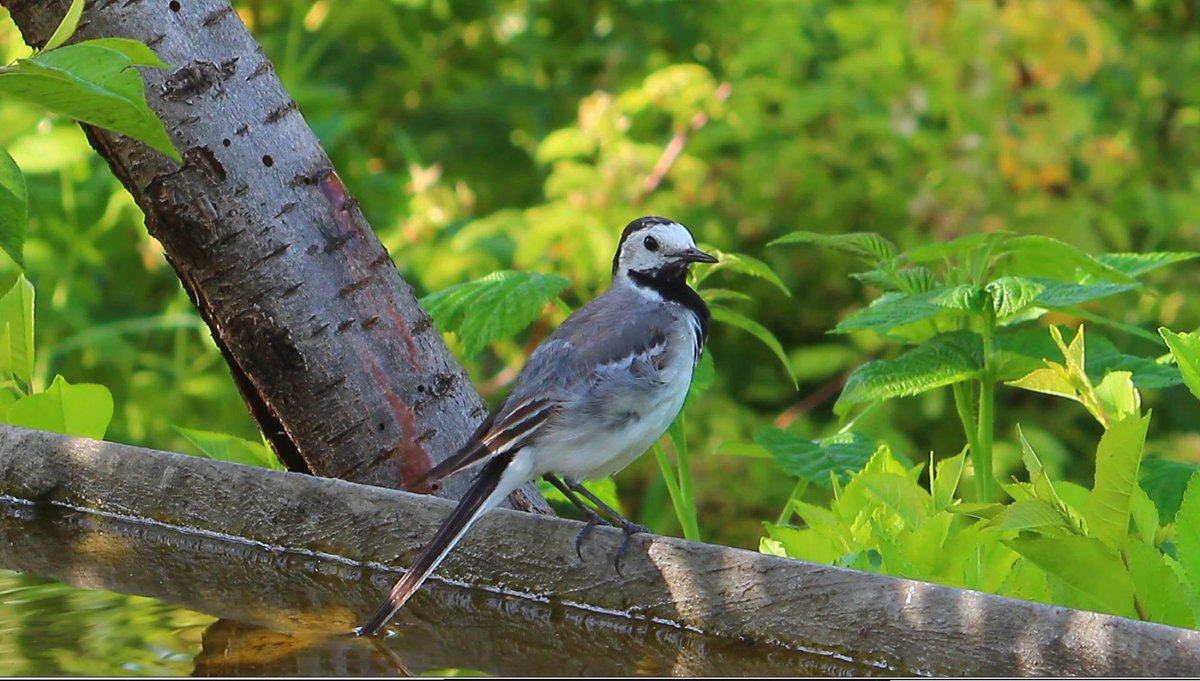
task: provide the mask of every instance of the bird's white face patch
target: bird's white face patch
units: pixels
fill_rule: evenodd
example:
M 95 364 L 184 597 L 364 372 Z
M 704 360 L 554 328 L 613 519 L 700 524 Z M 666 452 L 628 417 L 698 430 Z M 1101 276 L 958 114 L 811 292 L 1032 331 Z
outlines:
M 621 246 L 617 261 L 617 273 L 623 274 L 629 271 L 654 271 L 675 260 L 673 255 L 697 246 L 688 229 L 679 223 L 668 223 L 656 223 L 629 234 Z

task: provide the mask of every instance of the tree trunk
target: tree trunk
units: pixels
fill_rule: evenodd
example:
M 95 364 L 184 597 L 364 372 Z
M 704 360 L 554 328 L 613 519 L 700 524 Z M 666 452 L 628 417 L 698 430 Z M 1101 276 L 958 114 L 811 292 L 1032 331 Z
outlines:
M 184 158 L 182 166 L 139 142 L 106 130 L 84 126 L 89 139 L 144 211 L 147 224 L 212 333 L 251 412 L 282 461 L 292 470 L 380 486 L 399 487 L 457 449 L 486 415 L 485 406 L 373 232 L 259 47 L 227 0 L 98 0 L 89 2 L 74 40 L 119 36 L 137 39 L 149 45 L 172 69 L 142 69 L 148 101 Z M 6 4 L 29 45 L 43 45 L 65 13 L 68 0 L 7 0 Z M 519 508 L 549 511 L 533 486 L 527 486 L 510 500 Z M 458 479 L 439 492 L 457 498 L 466 481 Z

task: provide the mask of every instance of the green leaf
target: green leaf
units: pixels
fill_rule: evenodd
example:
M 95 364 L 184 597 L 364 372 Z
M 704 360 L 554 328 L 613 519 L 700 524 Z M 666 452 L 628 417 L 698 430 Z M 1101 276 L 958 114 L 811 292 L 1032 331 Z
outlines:
M 1016 500 L 1005 507 L 1002 511 L 987 522 L 986 526 L 1001 530 L 1019 530 L 1053 528 L 1071 530 L 1071 526 L 1067 517 L 1051 503 L 1038 499 Z
M 24 269 L 23 249 L 28 223 L 28 196 L 25 178 L 19 167 L 6 150 L 0 148 L 0 248 L 20 266 Z
M 5 329 L 2 338 L 8 341 L 0 349 L 0 370 L 7 372 L 28 386 L 32 381 L 34 362 L 34 312 L 35 294 L 33 285 L 21 274 L 12 287 L 0 299 L 0 328 Z
M 207 458 L 247 465 L 280 470 L 285 470 L 284 466 L 267 446 L 260 441 L 252 441 L 224 433 L 178 427 L 174 426 L 175 430 L 184 437 Z
M 1200 400 L 1200 334 L 1192 333 L 1175 333 L 1164 327 L 1160 327 L 1159 332 L 1170 350 L 1179 369 L 1183 381 L 1196 398 Z
M 1003 320 L 1019 313 L 1035 303 L 1046 288 L 1044 284 L 1029 278 L 1022 277 L 1006 276 L 997 279 L 988 283 L 984 289 L 990 297 L 993 310 L 997 319 Z
M 791 297 L 791 292 L 773 269 L 763 261 L 742 253 L 726 253 L 713 248 L 708 251 L 718 257 L 720 261 L 705 269 L 699 281 L 703 280 L 716 271 L 727 270 L 763 279 L 772 284 L 786 296 Z
M 768 451 L 775 462 L 784 472 L 827 489 L 831 486 L 830 473 L 836 474 L 843 482 L 849 479 L 849 474 L 861 470 L 878 448 L 879 444 L 855 433 L 838 434 L 816 441 L 809 440 L 775 427 L 766 427 L 757 431 L 754 436 L 756 443 Z
M 836 413 L 844 413 L 849 406 L 863 402 L 915 395 L 932 389 L 975 378 L 980 370 L 981 341 L 977 335 L 969 332 L 960 331 L 940 335 L 893 359 L 871 361 L 862 365 L 851 374 L 835 407 Z
M 920 486 L 908 478 L 894 473 L 872 473 L 858 475 L 854 480 L 863 486 L 889 511 L 894 514 L 902 521 L 905 528 L 912 530 L 920 527 L 932 512 L 932 501 L 928 493 Z
M 170 141 L 160 120 L 148 107 L 145 99 L 143 79 L 133 67 L 133 60 L 121 51 L 107 47 L 83 43 L 58 48 L 0 69 L 0 92 L 44 107 L 67 117 L 116 131 L 142 141 L 177 160 L 182 159 Z
M 965 464 L 967 450 L 965 446 L 958 455 L 943 460 L 937 463 L 936 467 L 931 467 L 931 494 L 935 509 L 945 509 L 955 502 L 954 495 L 958 487 Z
M 1142 540 L 1151 543 L 1155 542 L 1159 523 L 1159 513 L 1154 503 L 1140 485 L 1135 485 L 1132 489 L 1130 511 L 1134 527 Z
M 1058 576 L 1075 593 L 1081 597 L 1082 603 L 1101 612 L 1132 618 L 1138 617 L 1133 605 L 1133 583 L 1118 552 L 1096 538 L 1073 535 L 1051 537 L 1023 534 L 1019 537 L 1003 542 L 1048 573 Z
M 1127 546 L 1128 568 L 1135 591 L 1150 621 L 1181 627 L 1193 627 L 1195 623 L 1188 590 L 1168 564 L 1164 555 L 1152 546 L 1142 541 L 1134 540 Z
M 1162 267 L 1200 257 L 1200 253 L 1194 252 L 1152 252 L 1148 253 L 1109 253 L 1096 256 L 1098 261 L 1131 277 L 1136 277 Z
M 934 290 L 939 285 L 936 277 L 932 271 L 922 266 L 914 266 L 895 269 L 877 269 L 851 274 L 851 277 L 867 284 L 876 286 L 886 291 L 895 291 L 911 294 L 918 294 Z
M 1079 282 L 1085 274 L 1105 280 L 1134 285 L 1137 281 L 1127 274 L 1096 259 L 1079 249 L 1063 241 L 1040 235 L 1025 235 L 1010 238 L 1002 243 L 1007 256 L 999 273 L 1030 277 L 1041 277 L 1068 282 Z
M 615 481 L 611 476 L 598 479 L 585 481 L 581 483 L 588 490 L 612 508 L 620 513 L 624 514 L 617 493 L 617 486 Z M 563 493 L 551 484 L 543 479 L 538 479 L 537 484 L 538 491 L 549 501 L 565 505 L 572 503 Z
M 1140 484 L 1158 509 L 1160 525 L 1166 525 L 1174 521 L 1189 481 L 1200 467 L 1200 465 L 1193 463 L 1151 458 L 1143 461 L 1140 470 L 1141 475 Z
M 431 315 L 437 327 L 444 332 L 454 332 L 462 342 L 466 355 L 471 358 L 493 341 L 515 335 L 538 319 L 546 305 L 569 285 L 569 281 L 561 276 L 519 271 L 498 271 L 472 282 L 463 283 L 423 297 L 420 302 Z
M 875 264 L 892 259 L 898 254 L 897 248 L 891 241 L 876 233 L 864 232 L 831 235 L 804 231 L 795 231 L 771 241 L 768 246 L 792 244 L 811 244 L 849 254 Z
M 1188 483 L 1175 519 L 1175 542 L 1178 560 L 1187 574 L 1194 590 L 1200 590 L 1200 473 L 1192 475 Z
M 164 62 L 145 44 L 137 40 L 126 38 L 102 38 L 85 41 L 78 44 L 107 48 L 117 51 L 125 55 L 134 66 L 146 66 L 158 68 L 171 68 Z
M 906 260 L 912 263 L 920 263 L 941 261 L 946 259 L 964 256 L 972 253 L 989 250 L 994 244 L 1010 237 L 1011 233 L 1001 231 L 998 232 L 975 233 L 943 242 L 936 242 L 911 249 L 905 253 Z
M 9 408 L 6 421 L 12 425 L 95 439 L 102 439 L 113 415 L 113 399 L 106 387 L 93 384 L 70 384 L 60 376 L 56 376 L 51 385 L 45 392 L 23 396 Z
M 1026 280 L 1041 286 L 1042 290 L 1038 294 L 1033 303 L 1040 307 L 1054 309 L 1060 309 L 1103 298 L 1139 288 L 1140 284 L 1125 284 L 1103 283 L 1081 284 L 1038 278 L 1030 278 Z
M 1151 414 L 1142 416 L 1134 415 L 1111 424 L 1101 437 L 1096 453 L 1095 482 L 1085 508 L 1085 516 L 1089 535 L 1099 539 L 1109 546 L 1119 550 L 1125 546 L 1128 540 L 1130 521 L 1131 496 L 1137 483 L 1138 471 Z
M 85 6 L 84 0 L 73 0 L 60 23 L 42 49 L 43 51 L 52 50 L 63 44 L 74 34 Z
M 797 380 L 792 370 L 781 344 L 772 332 L 762 325 L 739 313 L 722 306 L 715 306 L 711 309 L 712 319 L 734 326 L 750 333 L 771 350 L 779 360 L 787 372 L 795 387 L 799 386 Z
M 1102 409 L 1111 421 L 1119 421 L 1129 416 L 1139 414 L 1141 410 L 1141 396 L 1132 379 L 1132 373 L 1127 371 L 1115 371 L 1107 374 L 1095 389 L 1094 393 Z
M 883 331 L 932 317 L 947 310 L 966 311 L 976 307 L 974 301 L 978 299 L 979 291 L 977 287 L 965 285 L 911 295 L 896 293 L 886 293 L 873 301 L 871 305 L 844 319 L 833 329 L 833 333 L 845 333 L 858 330 L 869 330 Z

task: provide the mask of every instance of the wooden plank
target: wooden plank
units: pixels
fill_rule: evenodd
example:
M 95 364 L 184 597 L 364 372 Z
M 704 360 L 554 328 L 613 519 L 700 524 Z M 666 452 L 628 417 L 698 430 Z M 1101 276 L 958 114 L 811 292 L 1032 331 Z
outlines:
M 1200 675 L 1200 632 L 1158 625 L 664 537 L 635 537 L 618 576 L 610 560 L 622 537 L 619 531 L 598 527 L 585 549 L 585 562 L 575 555 L 574 542 L 580 522 L 501 510 L 484 518 L 446 562 L 439 575 L 501 594 L 526 595 L 529 601 L 624 614 L 634 622 L 668 622 L 724 639 L 775 644 L 901 672 L 959 675 Z M 335 480 L 270 471 L 127 446 L 0 426 L 0 494 L 20 499 L 59 503 L 333 557 L 376 569 L 392 562 L 406 566 L 451 507 L 448 501 Z M 390 584 L 394 574 L 380 574 L 372 581 L 378 593 L 347 599 L 345 613 L 329 622 L 346 627 L 369 613 Z

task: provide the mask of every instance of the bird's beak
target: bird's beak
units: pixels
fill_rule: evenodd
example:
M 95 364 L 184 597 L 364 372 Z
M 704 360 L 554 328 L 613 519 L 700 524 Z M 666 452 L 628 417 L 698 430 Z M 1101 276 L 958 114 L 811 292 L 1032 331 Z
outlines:
M 717 258 L 696 248 L 692 247 L 675 254 L 675 258 L 683 262 L 694 263 L 715 263 L 719 262 Z

